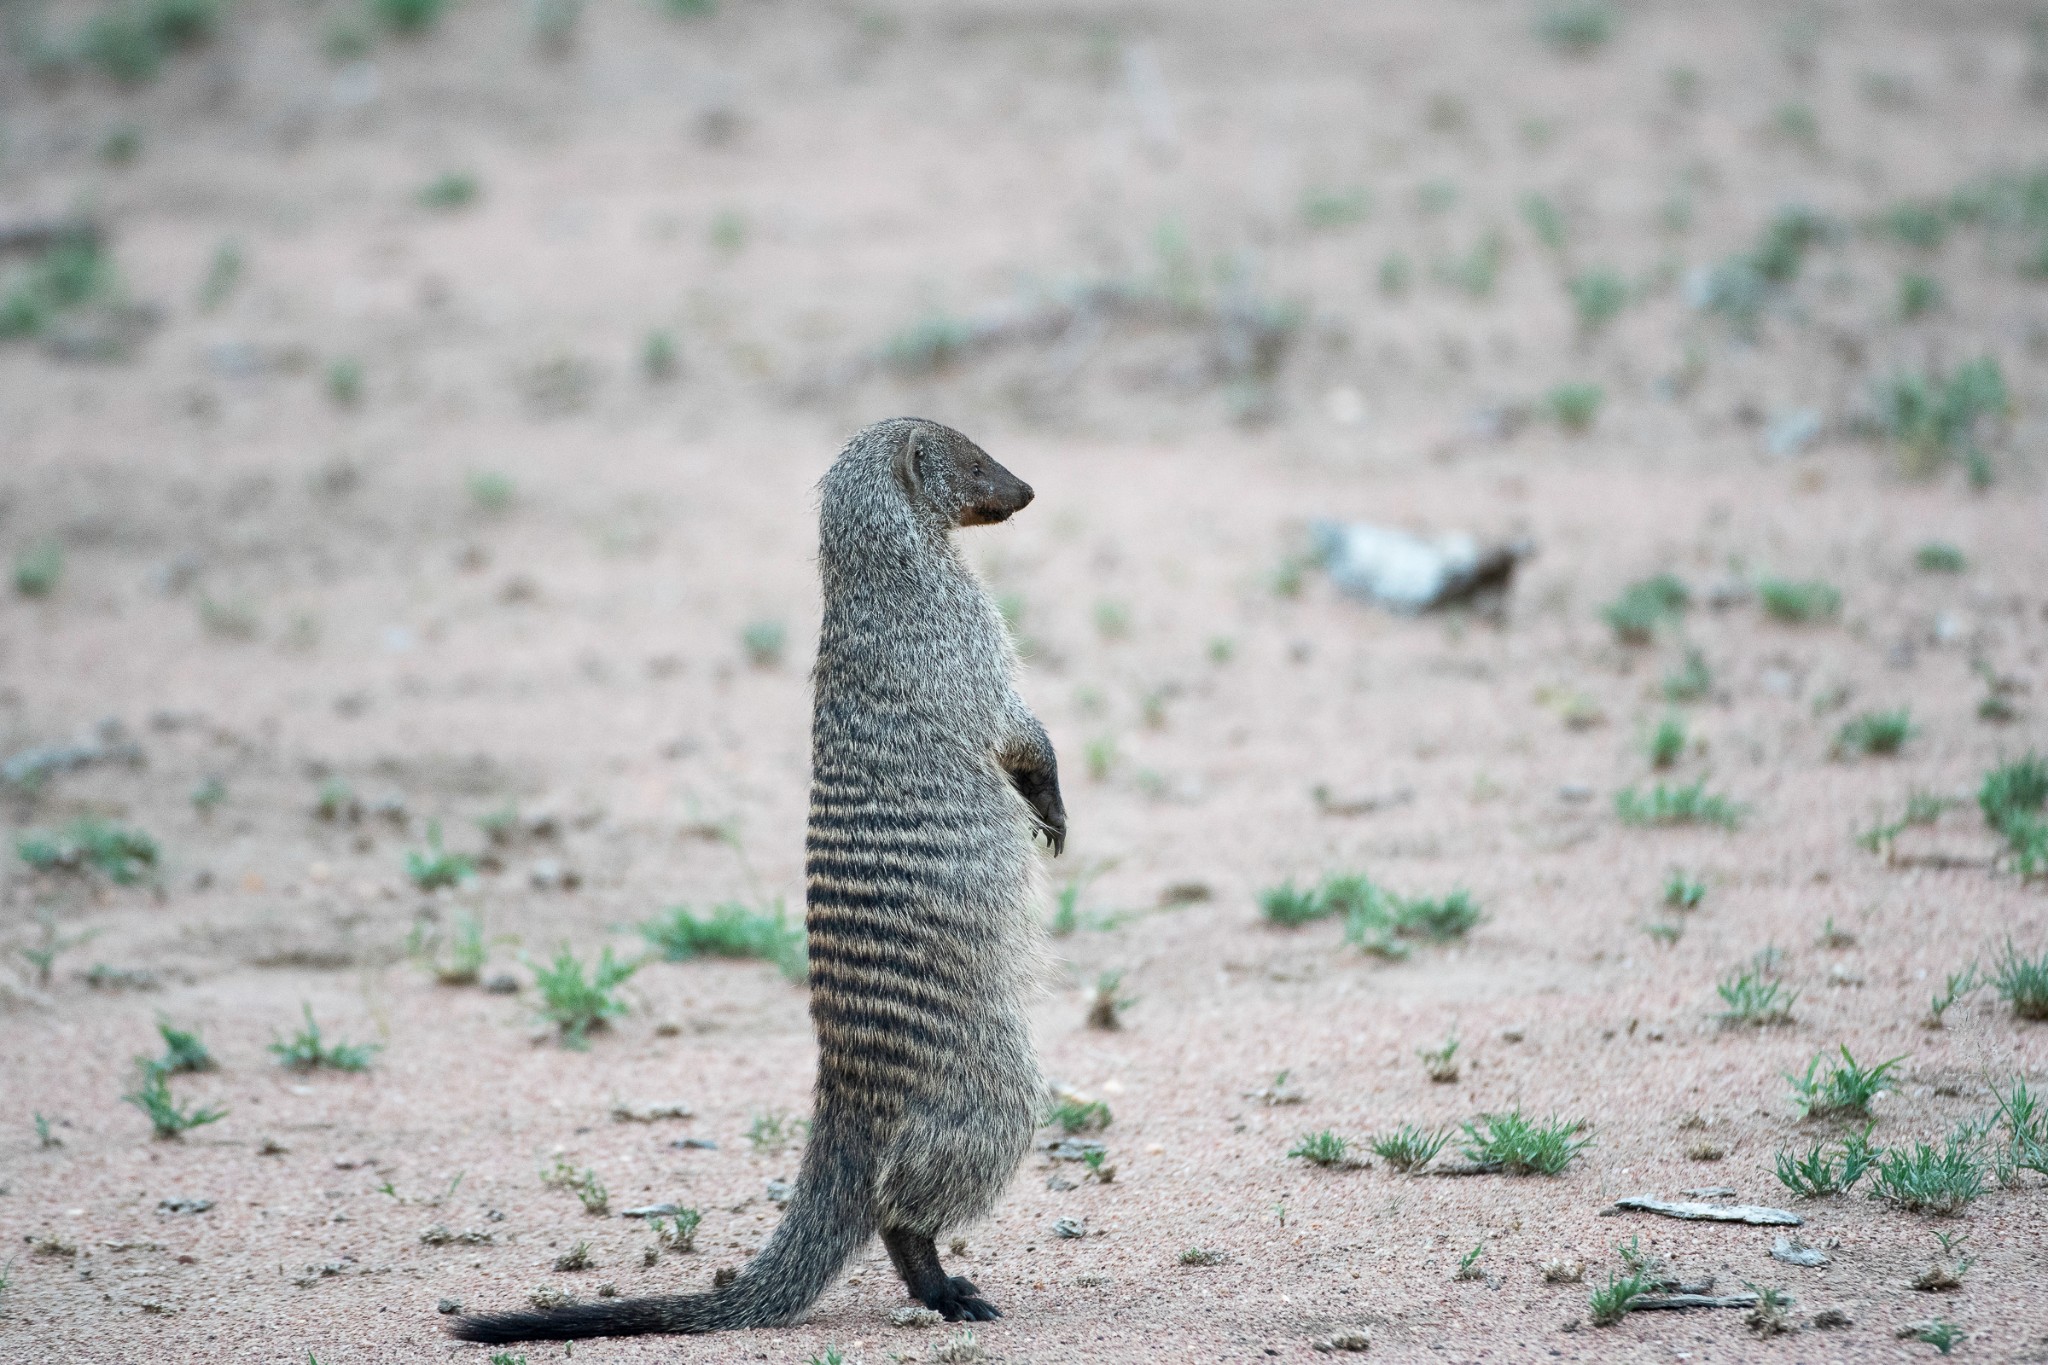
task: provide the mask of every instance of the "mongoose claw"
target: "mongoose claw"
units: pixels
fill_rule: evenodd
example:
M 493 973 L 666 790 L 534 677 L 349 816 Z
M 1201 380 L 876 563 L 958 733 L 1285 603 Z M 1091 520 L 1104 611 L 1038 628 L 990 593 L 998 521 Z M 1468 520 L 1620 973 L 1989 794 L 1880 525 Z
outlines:
M 938 1311 L 949 1321 L 990 1321 L 1003 1316 L 995 1306 L 979 1296 L 978 1288 L 965 1277 L 954 1276 L 947 1279 L 945 1290 L 926 1299 L 926 1306 Z

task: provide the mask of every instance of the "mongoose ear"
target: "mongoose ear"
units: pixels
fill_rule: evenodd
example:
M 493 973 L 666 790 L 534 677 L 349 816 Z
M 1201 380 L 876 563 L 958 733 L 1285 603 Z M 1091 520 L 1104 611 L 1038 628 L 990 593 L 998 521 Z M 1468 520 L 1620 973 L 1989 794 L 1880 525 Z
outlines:
M 893 468 L 895 476 L 913 502 L 919 501 L 922 496 L 922 482 L 920 469 L 921 451 L 921 431 L 914 427 L 894 455 Z

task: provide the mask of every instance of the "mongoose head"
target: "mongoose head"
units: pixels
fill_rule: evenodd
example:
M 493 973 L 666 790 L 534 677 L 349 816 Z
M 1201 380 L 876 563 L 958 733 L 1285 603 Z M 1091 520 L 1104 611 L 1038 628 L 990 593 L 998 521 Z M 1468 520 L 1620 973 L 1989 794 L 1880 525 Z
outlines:
M 934 422 L 909 420 L 902 423 L 903 436 L 894 453 L 891 466 L 913 507 L 942 519 L 949 528 L 1000 523 L 1033 501 L 1034 491 L 963 434 Z

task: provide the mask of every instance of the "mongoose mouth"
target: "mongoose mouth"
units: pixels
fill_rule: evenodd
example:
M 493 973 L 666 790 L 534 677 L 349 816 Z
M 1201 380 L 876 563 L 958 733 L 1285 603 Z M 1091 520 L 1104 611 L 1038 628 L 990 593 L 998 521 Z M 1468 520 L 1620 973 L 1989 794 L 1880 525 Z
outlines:
M 1019 481 L 1012 480 L 1014 487 L 1000 491 L 991 496 L 964 506 L 956 523 L 963 526 L 995 524 L 1005 521 L 1032 501 L 1035 495 L 1032 489 Z

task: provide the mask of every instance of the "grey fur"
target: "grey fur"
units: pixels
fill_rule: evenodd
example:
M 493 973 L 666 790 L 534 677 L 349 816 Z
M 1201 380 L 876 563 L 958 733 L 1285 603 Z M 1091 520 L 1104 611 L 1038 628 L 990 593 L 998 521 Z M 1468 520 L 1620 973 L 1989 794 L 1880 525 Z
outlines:
M 943 1273 L 935 1239 L 991 1210 L 1028 1147 L 1046 1095 L 1023 1009 L 1043 955 L 1034 832 L 1059 852 L 1066 832 L 1053 747 L 1014 689 L 1016 657 L 1000 613 L 950 538 L 955 528 L 1004 520 L 1031 500 L 1032 491 L 957 431 L 919 419 L 894 419 L 865 428 L 846 446 L 821 482 L 820 565 L 825 609 L 814 677 L 813 768 L 807 856 L 811 1012 L 821 1051 L 813 1131 L 786 1216 L 769 1243 L 730 1285 L 699 1294 L 460 1319 L 450 1330 L 467 1340 L 502 1341 L 779 1325 L 797 1320 L 877 1231 L 913 1295 L 953 1319 L 998 1316 L 969 1281 Z

